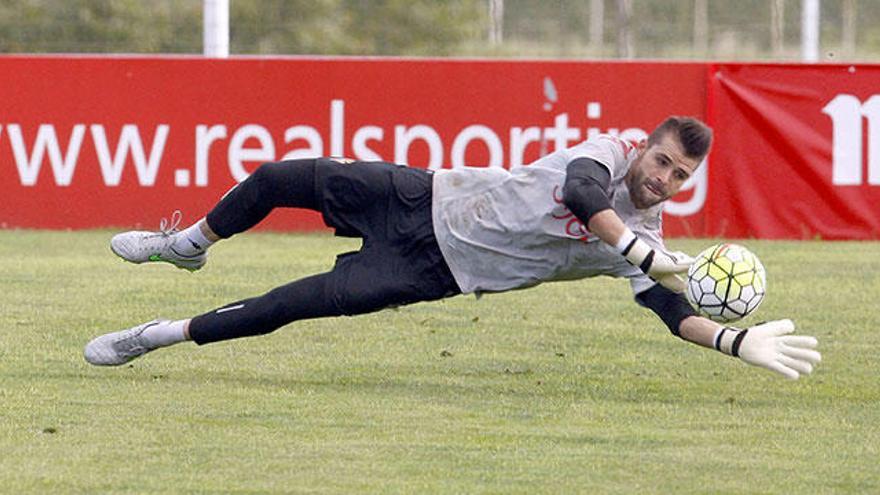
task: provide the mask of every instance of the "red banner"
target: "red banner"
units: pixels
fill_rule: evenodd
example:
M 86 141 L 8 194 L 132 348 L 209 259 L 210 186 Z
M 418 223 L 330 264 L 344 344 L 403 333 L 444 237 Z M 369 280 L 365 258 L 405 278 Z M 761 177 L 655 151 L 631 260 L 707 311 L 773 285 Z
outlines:
M 669 114 L 704 117 L 715 130 L 716 141 L 708 163 L 667 207 L 664 226 L 668 236 L 690 235 L 727 237 L 867 239 L 880 238 L 880 215 L 876 214 L 880 189 L 880 98 L 876 95 L 880 66 L 586 62 L 333 58 L 237 58 L 221 60 L 193 57 L 0 57 L 0 226 L 37 228 L 152 227 L 177 208 L 191 221 L 203 216 L 224 192 L 264 161 L 329 155 L 392 161 L 420 167 L 509 166 L 530 162 L 544 154 L 600 132 L 638 141 Z M 260 227 L 308 231 L 322 226 L 316 213 L 289 211 L 274 214 Z
M 707 235 L 724 237 L 870 239 L 880 238 L 880 144 L 880 66 L 820 65 L 719 65 L 712 68 L 710 76 L 709 119 L 715 128 L 716 137 L 708 171 L 711 193 L 706 201 Z
M 393 161 L 419 167 L 502 166 L 530 162 L 560 146 L 569 146 L 593 133 L 608 132 L 638 141 L 669 113 L 705 116 L 705 66 L 686 63 L 608 63 L 327 58 L 299 58 L 210 60 L 194 57 L 0 57 L 0 180 L 4 187 L 0 204 L 0 224 L 7 227 L 68 228 L 155 226 L 160 218 L 180 208 L 190 221 L 202 216 L 222 194 L 262 162 L 289 158 L 328 155 Z M 322 224 L 316 215 L 290 211 L 273 215 L 261 226 L 279 229 L 315 229 Z M 682 194 L 683 213 L 698 212 L 706 183 Z M 687 227 L 702 229 L 700 215 L 689 214 Z M 685 232 L 674 217 L 666 223 L 671 232 Z

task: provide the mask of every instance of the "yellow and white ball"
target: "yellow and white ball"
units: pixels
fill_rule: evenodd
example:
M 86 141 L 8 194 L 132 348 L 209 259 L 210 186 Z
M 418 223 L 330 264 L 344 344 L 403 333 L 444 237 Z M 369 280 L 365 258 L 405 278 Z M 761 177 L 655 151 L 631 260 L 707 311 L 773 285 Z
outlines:
M 750 251 L 741 245 L 724 243 L 710 247 L 700 253 L 689 270 L 686 294 L 689 301 L 701 314 L 717 322 L 727 323 L 742 319 L 755 311 L 764 299 L 767 287 L 765 270 L 759 259 Z

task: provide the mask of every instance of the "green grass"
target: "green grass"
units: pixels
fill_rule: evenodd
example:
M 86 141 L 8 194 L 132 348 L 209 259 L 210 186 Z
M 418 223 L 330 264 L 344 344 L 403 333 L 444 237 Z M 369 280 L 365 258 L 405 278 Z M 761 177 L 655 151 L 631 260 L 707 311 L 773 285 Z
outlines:
M 320 235 L 247 234 L 215 247 L 207 267 L 194 275 L 165 265 L 135 266 L 116 259 L 106 246 L 111 232 L 0 231 L 0 491 L 7 493 L 698 493 L 880 493 L 880 364 L 878 360 L 880 245 L 873 243 L 783 242 L 747 241 L 768 268 L 769 296 L 753 320 L 792 317 L 804 333 L 818 336 L 824 359 L 813 375 L 794 382 L 671 337 L 656 317 L 633 304 L 627 282 L 607 279 L 551 284 L 525 291 L 475 298 L 466 296 L 359 317 L 297 322 L 271 335 L 198 347 L 188 343 L 157 352 L 121 368 L 91 368 L 80 355 L 90 337 L 157 317 L 188 317 L 331 266 L 336 253 L 356 248 L 355 242 Z M 673 241 L 674 248 L 695 252 L 713 241 Z

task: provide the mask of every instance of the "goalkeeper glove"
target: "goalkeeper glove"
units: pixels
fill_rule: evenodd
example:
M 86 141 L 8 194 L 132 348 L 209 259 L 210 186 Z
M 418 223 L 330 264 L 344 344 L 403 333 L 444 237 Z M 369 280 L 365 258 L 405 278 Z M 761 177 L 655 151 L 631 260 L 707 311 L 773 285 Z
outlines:
M 714 338 L 714 347 L 721 352 L 739 358 L 749 364 L 766 368 L 781 374 L 790 379 L 798 379 L 800 375 L 812 373 L 813 368 L 821 359 L 821 354 L 815 349 L 819 342 L 814 337 L 789 335 L 794 332 L 794 325 L 791 320 L 785 319 L 760 324 L 743 330 L 727 327 L 720 329 Z
M 644 241 L 640 239 L 631 231 L 627 229 L 618 241 L 616 247 L 629 263 L 640 268 L 645 274 L 665 287 L 677 293 L 685 292 L 686 284 L 683 276 L 687 272 L 694 259 L 682 253 L 670 253 L 653 249 Z

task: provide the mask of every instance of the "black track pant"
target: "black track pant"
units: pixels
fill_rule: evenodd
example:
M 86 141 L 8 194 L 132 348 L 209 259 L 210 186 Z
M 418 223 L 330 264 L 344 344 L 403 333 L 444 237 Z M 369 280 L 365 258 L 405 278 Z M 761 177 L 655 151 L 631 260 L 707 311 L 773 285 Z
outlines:
M 362 237 L 364 242 L 360 251 L 342 254 L 331 271 L 301 279 L 274 289 L 261 296 L 235 302 L 193 318 L 190 325 L 190 336 L 199 344 L 268 333 L 293 321 L 311 318 L 369 313 L 391 306 L 442 298 L 460 293 L 437 245 L 431 218 L 431 175 L 424 171 L 380 162 L 343 164 L 329 159 L 309 159 L 264 164 L 230 192 L 208 213 L 206 220 L 210 228 L 221 237 L 226 238 L 255 226 L 276 207 L 297 207 L 320 211 L 327 225 L 336 229 L 337 235 Z

